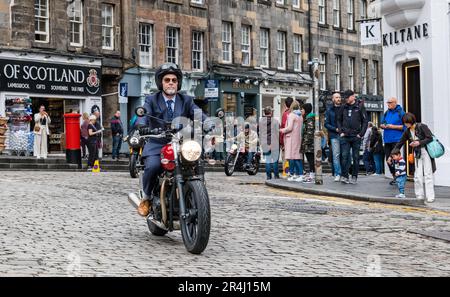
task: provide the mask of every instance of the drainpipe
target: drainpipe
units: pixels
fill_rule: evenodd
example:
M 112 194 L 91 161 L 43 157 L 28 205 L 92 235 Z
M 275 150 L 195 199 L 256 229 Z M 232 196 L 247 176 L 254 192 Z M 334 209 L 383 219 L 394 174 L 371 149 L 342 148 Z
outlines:
M 312 41 L 312 28 L 311 21 L 312 17 L 311 12 L 311 0 L 308 0 L 308 40 L 309 44 L 308 53 L 308 61 L 312 61 L 313 57 L 312 56 L 312 46 L 313 48 Z M 311 79 L 313 77 L 313 73 L 312 66 L 311 64 L 309 70 L 310 74 Z

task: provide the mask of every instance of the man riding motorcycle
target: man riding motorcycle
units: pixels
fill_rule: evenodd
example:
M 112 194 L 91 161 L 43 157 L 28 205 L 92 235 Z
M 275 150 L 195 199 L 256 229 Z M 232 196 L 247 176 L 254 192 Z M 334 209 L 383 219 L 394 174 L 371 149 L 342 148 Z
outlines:
M 143 134 L 153 129 L 158 128 L 164 129 L 164 121 L 169 122 L 176 118 L 181 117 L 188 118 L 193 121 L 196 110 L 202 114 L 202 122 L 206 117 L 202 112 L 200 108 L 194 104 L 192 97 L 177 93 L 181 90 L 182 84 L 183 74 L 180 68 L 174 63 L 165 63 L 159 67 L 155 73 L 155 81 L 159 91 L 155 94 L 146 97 L 144 107 L 147 111 L 147 115 L 138 120 L 139 124 L 143 124 L 146 128 L 141 128 Z M 143 178 L 143 190 L 144 196 L 142 201 L 138 208 L 139 215 L 146 217 L 150 212 L 152 200 L 152 192 L 157 182 L 157 176 L 162 170 L 160 159 L 160 154 L 162 147 L 168 143 L 166 139 L 150 139 L 144 146 L 143 154 L 145 167 Z M 159 122 L 156 118 L 162 119 Z
M 258 136 L 256 131 L 252 130 L 250 130 L 250 125 L 249 123 L 245 123 L 244 131 L 240 132 L 237 136 L 237 142 L 240 144 L 244 143 L 245 151 L 246 154 L 247 152 L 247 158 L 246 169 L 249 169 L 252 165 L 252 160 L 255 154 L 258 142 Z

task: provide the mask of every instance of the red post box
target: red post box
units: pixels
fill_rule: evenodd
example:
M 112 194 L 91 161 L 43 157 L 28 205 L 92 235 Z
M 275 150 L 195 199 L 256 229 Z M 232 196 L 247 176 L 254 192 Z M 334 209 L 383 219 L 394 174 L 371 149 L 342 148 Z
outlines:
M 77 164 L 79 169 L 81 169 L 81 155 L 80 136 L 81 132 L 80 131 L 80 120 L 81 114 L 70 113 L 68 114 L 64 114 L 66 133 L 66 159 L 67 163 L 72 164 Z

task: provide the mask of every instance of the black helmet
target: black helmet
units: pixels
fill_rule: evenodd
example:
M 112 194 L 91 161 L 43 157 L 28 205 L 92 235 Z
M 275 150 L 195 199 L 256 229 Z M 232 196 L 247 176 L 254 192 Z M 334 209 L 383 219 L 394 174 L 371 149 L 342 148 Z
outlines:
M 224 109 L 222 108 L 218 108 L 216 111 L 215 115 L 217 115 L 215 116 L 221 119 L 224 117 L 225 113 Z
M 182 72 L 178 66 L 174 63 L 167 63 L 163 64 L 156 70 L 155 75 L 155 81 L 158 88 L 161 92 L 163 90 L 162 81 L 163 77 L 168 74 L 173 74 L 177 76 L 178 82 L 178 91 L 180 91 L 182 86 L 182 82 L 183 76 Z

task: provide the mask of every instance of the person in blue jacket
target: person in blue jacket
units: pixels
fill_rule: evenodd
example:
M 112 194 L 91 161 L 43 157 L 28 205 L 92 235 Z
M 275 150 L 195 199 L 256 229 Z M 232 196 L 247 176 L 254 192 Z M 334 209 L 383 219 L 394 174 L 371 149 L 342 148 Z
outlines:
M 387 100 L 388 109 L 385 113 L 380 128 L 384 130 L 384 135 L 385 153 L 386 161 L 390 160 L 391 153 L 394 148 L 400 140 L 405 129 L 402 119 L 405 113 L 402 107 L 398 103 L 398 99 L 393 97 Z M 394 179 L 390 182 L 391 186 L 396 184 L 395 169 L 392 162 L 388 162 L 389 169 Z

